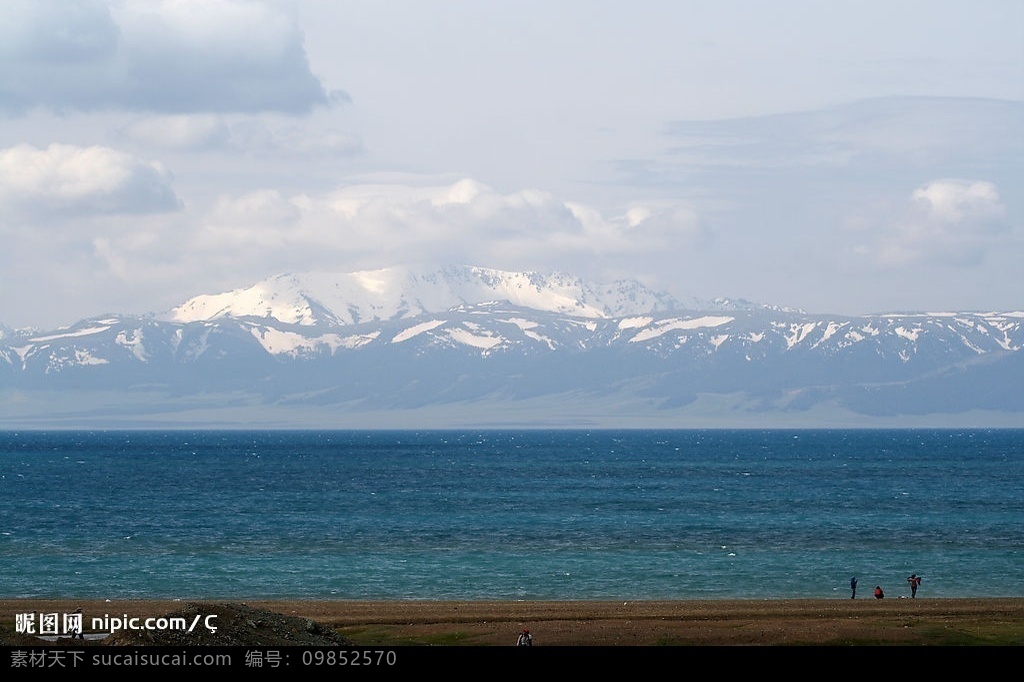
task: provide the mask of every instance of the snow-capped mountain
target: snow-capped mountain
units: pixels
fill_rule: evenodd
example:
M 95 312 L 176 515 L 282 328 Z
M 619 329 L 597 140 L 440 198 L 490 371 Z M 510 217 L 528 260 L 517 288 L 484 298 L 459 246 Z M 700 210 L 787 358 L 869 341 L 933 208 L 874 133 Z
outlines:
M 596 285 L 563 273 L 510 272 L 470 266 L 448 266 L 439 268 L 406 266 L 341 274 L 320 272 L 278 275 L 247 288 L 220 294 L 198 296 L 175 308 L 166 318 L 178 322 L 207 321 L 223 317 L 272 318 L 287 324 L 312 325 L 337 325 L 413 317 L 432 312 L 440 312 L 460 306 L 501 300 L 539 311 L 557 312 L 588 318 L 604 318 L 682 307 L 671 295 L 653 291 L 635 281 Z
M 900 314 L 853 317 L 813 314 L 725 299 L 697 306 L 629 281 L 598 286 L 565 274 L 516 273 L 462 266 L 435 269 L 403 268 L 344 274 L 313 273 L 282 275 L 236 291 L 193 298 L 167 314 L 143 317 L 108 315 L 45 333 L 4 329 L 0 343 L 0 425 L 258 424 L 262 426 L 369 426 L 424 425 L 517 424 L 665 426 L 906 423 L 914 419 L 931 424 L 971 423 L 1024 426 L 1024 312 L 964 312 Z

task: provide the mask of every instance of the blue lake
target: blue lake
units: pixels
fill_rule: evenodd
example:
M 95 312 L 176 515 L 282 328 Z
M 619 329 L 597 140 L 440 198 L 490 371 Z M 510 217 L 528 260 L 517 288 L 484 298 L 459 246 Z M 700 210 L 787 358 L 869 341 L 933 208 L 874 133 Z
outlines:
M 217 431 L 0 432 L 0 596 L 105 598 L 590 599 L 849 597 L 849 577 L 857 575 L 863 597 L 881 583 L 889 596 L 910 595 L 905 578 L 913 572 L 924 577 L 917 597 L 1024 596 L 1024 430 L 801 430 L 519 431 Z

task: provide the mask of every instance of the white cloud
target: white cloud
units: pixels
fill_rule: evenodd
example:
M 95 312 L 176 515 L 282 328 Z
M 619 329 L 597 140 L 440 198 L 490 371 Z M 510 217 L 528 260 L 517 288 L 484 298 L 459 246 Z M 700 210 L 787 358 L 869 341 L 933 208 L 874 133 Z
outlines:
M 992 182 L 943 179 L 935 181 L 913 192 L 912 198 L 921 208 L 929 221 L 940 225 L 959 226 L 968 229 L 976 229 L 1004 216 L 1005 210 L 1000 198 L 998 189 Z
M 231 253 L 275 251 L 286 246 L 294 237 L 304 215 L 297 201 L 287 199 L 275 190 L 263 190 L 236 197 L 223 197 L 205 218 L 194 245 L 201 250 L 227 251 Z
M 305 159 L 327 157 L 352 156 L 363 152 L 363 143 L 356 135 L 335 130 L 319 131 L 311 131 L 302 126 L 292 124 L 274 125 L 255 119 L 248 119 L 230 124 L 228 146 L 236 152 L 265 156 L 301 157 Z
M 155 116 L 139 119 L 123 127 L 118 133 L 119 137 L 128 139 L 151 146 L 177 150 L 199 150 L 220 148 L 226 146 L 230 138 L 230 131 L 222 117 L 210 114 L 204 115 L 179 115 Z
M 937 179 L 914 190 L 899 218 L 888 224 L 884 232 L 876 235 L 874 244 L 859 247 L 859 252 L 873 256 L 880 264 L 887 266 L 901 266 L 920 261 L 933 261 L 956 265 L 974 265 L 984 259 L 986 254 L 1003 242 L 1009 226 L 1005 222 L 1006 210 L 996 185 L 988 181 L 955 179 Z
M 116 138 L 142 144 L 146 146 L 182 152 L 224 152 L 264 157 L 286 157 L 308 159 L 315 158 L 353 156 L 364 152 L 362 141 L 355 135 L 334 130 L 311 130 L 305 126 L 292 124 L 274 124 L 252 117 L 232 121 L 219 114 L 195 114 L 191 115 L 166 115 L 142 117 L 116 130 Z
M 168 172 L 159 164 L 145 161 L 109 148 L 97 146 L 87 147 L 53 144 L 42 150 L 23 144 L 0 151 L 0 206 L 28 215 L 48 215 L 59 214 L 76 215 L 163 212 L 179 208 L 179 201 L 170 186 Z
M 678 205 L 635 209 L 632 221 L 627 215 L 605 216 L 595 209 L 563 201 L 551 194 L 529 189 L 505 194 L 469 178 L 442 185 L 363 184 L 347 186 L 321 195 L 297 194 L 290 196 L 268 190 L 223 198 L 203 219 L 191 247 L 214 259 L 228 253 L 233 260 L 278 270 L 355 269 L 418 261 L 465 262 L 521 269 L 558 268 L 568 260 L 581 261 L 658 253 L 668 249 L 689 248 L 694 239 L 696 218 L 690 209 Z M 645 219 L 636 221 L 637 210 L 645 213 Z
M 311 72 L 295 18 L 277 3 L 236 0 L 129 0 L 109 3 L 16 0 L 0 14 L 0 38 L 6 38 L 0 50 L 0 108 L 19 113 L 37 107 L 65 110 L 120 109 L 171 113 L 277 111 L 301 114 L 332 99 Z
M 721 3 L 482 3 L 336 3 L 317 0 L 3 0 L 0 10 L 0 170 L 0 294 L 0 322 L 21 324 L 24 319 L 68 321 L 95 310 L 146 310 L 250 283 L 286 270 L 371 268 L 411 261 L 469 262 L 510 269 L 558 269 L 597 279 L 634 276 L 682 295 L 739 297 L 818 310 L 1020 305 L 1023 279 L 1009 276 L 1022 258 L 1021 205 L 1024 103 L 1018 33 L 1023 4 L 1008 1 L 934 12 L 882 3 L 822 3 L 813 11 Z M 328 107 L 340 83 L 354 94 L 353 106 Z M 854 215 L 861 229 L 842 230 Z

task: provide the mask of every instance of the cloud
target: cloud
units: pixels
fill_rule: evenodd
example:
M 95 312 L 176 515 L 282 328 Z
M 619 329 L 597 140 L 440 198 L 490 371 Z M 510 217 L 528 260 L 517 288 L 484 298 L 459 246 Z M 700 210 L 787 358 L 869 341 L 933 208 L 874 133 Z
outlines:
M 237 0 L 131 0 L 115 3 L 88 0 L 74 3 L 55 0 L 12 0 L 0 16 L 0 110 L 18 113 L 37 107 L 64 110 L 119 109 L 170 113 L 275 111 L 300 114 L 343 97 L 327 93 L 318 79 L 311 73 L 296 19 L 275 3 Z
M 231 136 L 229 128 L 221 116 L 209 114 L 203 115 L 175 115 L 146 117 L 135 121 L 121 128 L 117 134 L 119 138 L 140 142 L 148 146 L 183 151 L 213 150 L 223 148 L 228 145 Z
M 95 215 L 75 222 L 76 230 L 25 230 L 14 241 L 19 253 L 0 253 L 3 277 L 11 281 L 45 280 L 47 291 L 61 291 L 59 299 L 46 304 L 51 315 L 59 308 L 70 318 L 83 315 L 101 299 L 106 310 L 149 312 L 178 304 L 188 296 L 245 286 L 275 273 L 313 271 L 345 272 L 408 263 L 468 263 L 515 270 L 566 270 L 601 281 L 640 272 L 636 265 L 693 248 L 695 217 L 687 207 L 666 205 L 636 206 L 629 212 L 610 214 L 533 189 L 503 193 L 470 178 L 451 182 L 408 182 L 401 184 L 353 184 L 315 195 L 271 189 L 222 196 L 207 207 L 190 204 L 180 211 L 137 219 L 131 216 Z M 124 183 L 113 169 L 138 169 L 146 166 L 133 157 L 104 149 L 95 150 L 55 146 L 47 150 L 20 148 L 0 152 L 0 184 L 2 201 L 17 193 L 29 193 L 37 203 L 68 202 L 80 211 L 97 206 L 105 211 Z M 14 185 L 11 168 L 36 165 L 19 187 Z M 72 280 L 80 281 L 88 273 L 89 287 L 74 288 Z
M 899 218 L 885 225 L 884 231 L 876 235 L 874 243 L 859 247 L 858 252 L 872 256 L 880 265 L 897 267 L 920 261 L 935 261 L 955 265 L 976 265 L 984 259 L 987 253 L 1002 243 L 1009 232 L 1009 226 L 1005 219 L 1007 212 L 996 185 L 988 181 L 957 179 L 937 179 L 914 190 L 906 202 Z
M 42 278 L 61 290 L 60 301 L 47 304 L 51 311 L 62 306 L 78 316 L 99 296 L 108 308 L 123 310 L 131 298 L 143 312 L 180 303 L 188 295 L 237 288 L 279 272 L 324 271 L 344 272 L 407 263 L 468 263 L 517 270 L 566 270 L 599 280 L 640 272 L 635 266 L 694 248 L 697 218 L 686 205 L 636 205 L 626 212 L 607 213 L 533 188 L 504 193 L 470 178 L 446 182 L 415 181 L 353 184 L 317 194 L 270 189 L 223 195 L 208 206 L 190 204 L 177 212 L 166 210 L 178 206 L 160 167 L 111 149 L 53 145 L 43 150 L 22 146 L 0 151 L 0 211 L 21 200 L 20 209 L 38 219 L 44 213 L 80 216 L 73 230 L 25 230 L 14 240 L 19 253 L 1 254 L 6 279 Z M 133 191 L 150 185 L 151 209 L 168 211 L 143 219 L 117 214 L 147 206 Z M 75 290 L 64 272 L 80 279 L 88 272 L 90 287 Z M 30 273 L 22 265 L 30 259 L 36 264 Z
M 8 0 L 0 17 L 0 52 L 6 56 L 17 56 L 34 63 L 65 67 L 81 61 L 97 61 L 110 58 L 115 54 L 119 31 L 105 3 L 94 0 L 84 0 L 80 2 L 64 2 L 52 0 Z
M 462 262 L 520 269 L 561 268 L 567 263 L 643 256 L 666 251 L 691 248 L 699 231 L 693 211 L 685 206 L 636 207 L 627 215 L 604 215 L 595 209 L 561 200 L 550 193 L 528 189 L 504 194 L 469 178 L 442 185 L 362 184 L 348 186 L 320 195 L 298 194 L 289 196 L 269 190 L 222 198 L 204 218 L 189 247 L 202 258 L 227 258 L 253 267 L 253 275 L 286 270 L 342 270 L 368 268 L 403 262 Z
M 240 120 L 230 121 L 223 115 L 209 114 L 149 116 L 137 119 L 116 131 L 117 139 L 140 143 L 148 147 L 183 152 L 222 152 L 272 158 L 288 157 L 292 159 L 335 158 L 359 155 L 365 151 L 362 141 L 358 136 L 334 130 L 314 131 L 304 126 L 291 124 L 273 125 L 255 118 L 245 117 Z
M 918 205 L 928 221 L 934 224 L 956 227 L 965 225 L 971 228 L 988 224 L 997 220 L 1005 215 L 1005 208 L 1002 204 L 997 187 L 988 181 L 937 180 L 913 192 L 912 198 Z
M 311 132 L 303 127 L 295 125 L 283 125 L 273 126 L 259 120 L 249 119 L 229 125 L 230 137 L 227 145 L 235 151 L 262 156 L 280 156 L 309 158 L 351 156 L 362 153 L 364 149 L 361 139 L 355 135 L 334 130 Z
M 0 151 L 0 208 L 27 216 L 41 217 L 59 215 L 132 214 L 167 212 L 178 209 L 181 203 L 170 186 L 170 174 L 161 166 L 109 148 L 97 146 L 87 147 L 53 144 L 43 150 L 24 144 Z
M 1024 102 L 962 98 L 920 97 L 882 97 L 811 111 L 711 121 L 675 121 L 665 128 L 672 145 L 660 159 L 623 159 L 618 166 L 625 177 L 640 185 L 673 184 L 698 181 L 703 184 L 732 183 L 738 176 L 751 182 L 777 185 L 779 179 L 798 188 L 809 182 L 819 184 L 825 181 L 863 184 L 865 179 L 884 172 L 888 177 L 900 173 L 917 178 L 937 168 L 961 168 L 973 172 L 1018 172 L 1020 155 L 1024 150 Z

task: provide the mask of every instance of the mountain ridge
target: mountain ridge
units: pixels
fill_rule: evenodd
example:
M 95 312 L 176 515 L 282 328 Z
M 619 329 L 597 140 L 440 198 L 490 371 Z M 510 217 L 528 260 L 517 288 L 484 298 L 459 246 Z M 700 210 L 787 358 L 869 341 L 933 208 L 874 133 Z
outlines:
M 594 284 L 564 273 L 513 272 L 475 266 L 403 266 L 345 273 L 312 272 L 279 274 L 245 288 L 219 294 L 197 296 L 174 308 L 163 317 L 169 321 L 186 322 L 215 319 L 223 315 L 238 317 L 271 317 L 290 324 L 313 325 L 323 323 L 352 324 L 364 321 L 378 321 L 443 311 L 456 306 L 502 300 L 540 310 L 568 313 L 584 317 L 605 317 L 677 307 L 681 304 L 669 294 L 652 290 L 638 282 L 622 280 L 607 284 Z
M 177 423 L 330 427 L 367 426 L 369 418 L 391 425 L 425 422 L 437 427 L 472 424 L 635 425 L 735 424 L 932 423 L 947 425 L 958 420 L 1018 426 L 1024 423 L 1024 312 L 890 313 L 866 316 L 819 314 L 724 299 L 688 308 L 676 298 L 627 280 L 598 286 L 568 274 L 517 273 L 455 265 L 444 269 L 398 268 L 343 275 L 278 275 L 244 289 L 190 299 L 165 315 L 100 315 L 51 332 L 9 329 L 0 334 L 0 426 Z

